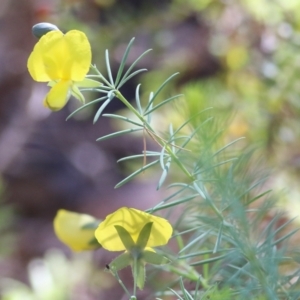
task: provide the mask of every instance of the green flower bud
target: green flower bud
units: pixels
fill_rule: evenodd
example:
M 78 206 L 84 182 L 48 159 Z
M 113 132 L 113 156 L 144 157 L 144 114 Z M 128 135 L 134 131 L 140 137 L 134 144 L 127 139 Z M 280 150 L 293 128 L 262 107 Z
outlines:
M 50 31 L 59 30 L 59 28 L 57 26 L 50 23 L 44 22 L 36 24 L 32 28 L 32 32 L 35 37 L 40 38 L 44 35 Z

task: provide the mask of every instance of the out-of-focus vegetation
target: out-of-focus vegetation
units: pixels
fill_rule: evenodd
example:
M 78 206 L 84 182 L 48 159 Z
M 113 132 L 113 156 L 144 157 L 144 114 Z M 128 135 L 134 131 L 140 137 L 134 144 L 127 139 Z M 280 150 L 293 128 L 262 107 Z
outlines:
M 148 48 L 154 49 L 141 63 L 141 67 L 149 68 L 148 72 L 124 86 L 123 94 L 129 99 L 133 99 L 137 82 L 142 84 L 142 91 L 148 95 L 150 90 L 155 90 L 171 73 L 181 72 L 163 91 L 161 95 L 169 96 L 180 92 L 186 96 L 177 101 L 173 108 L 167 106 L 155 116 L 154 126 L 163 131 L 168 128 L 169 123 L 181 124 L 186 116 L 213 106 L 214 118 L 221 121 L 225 129 L 221 140 L 227 143 L 241 137 L 246 137 L 238 143 L 244 147 L 259 147 L 254 155 L 254 159 L 263 161 L 272 171 L 265 183 L 265 187 L 280 192 L 280 204 L 283 211 L 288 211 L 291 216 L 298 216 L 300 209 L 299 201 L 300 151 L 300 71 L 300 2 L 296 0 L 278 0 L 274 1 L 260 0 L 227 1 L 215 0 L 161 0 L 150 1 L 134 0 L 130 1 L 104 0 L 59 0 L 50 2 L 32 1 L 34 17 L 28 24 L 28 28 L 38 21 L 51 21 L 64 30 L 77 29 L 84 31 L 90 39 L 93 49 L 93 62 L 104 72 L 104 49 L 110 49 L 113 71 L 117 69 L 125 48 L 131 37 L 135 35 L 136 41 L 129 58 L 129 63 Z M 90 284 L 83 275 L 78 279 L 67 281 L 54 277 L 62 271 L 68 279 L 74 272 L 78 272 L 75 259 L 68 261 L 61 252 L 48 252 L 43 260 L 32 259 L 30 255 L 25 258 L 14 249 L 18 244 L 1 242 L 2 260 L 14 253 L 13 260 L 29 261 L 29 273 L 23 270 L 24 275 L 16 281 L 9 279 L 1 280 L 0 286 L 4 300 L 33 299 L 84 299 L 69 293 L 79 282 L 84 286 L 82 293 L 89 299 L 96 299 L 98 290 L 90 294 L 84 289 Z M 37 274 L 43 274 L 49 284 L 43 291 L 38 291 Z M 90 112 L 86 111 L 77 118 L 78 122 L 90 121 L 94 108 Z M 80 273 L 85 268 L 92 273 L 89 259 L 80 259 L 85 266 L 80 265 Z M 202 296 L 204 300 L 213 294 L 214 299 L 219 299 L 217 290 Z M 107 108 L 114 111 L 124 107 L 117 102 Z M 244 166 L 253 173 L 251 162 L 245 159 Z M 282 271 L 288 273 L 294 270 L 293 264 Z M 266 224 L 270 215 L 265 215 L 260 224 Z M 222 292 L 224 298 L 231 293 L 225 288 Z M 20 283 L 29 275 L 29 285 Z M 296 232 L 292 243 L 296 244 L 299 239 Z M 75 110 L 72 102 L 66 112 Z M 63 265 L 64 270 L 55 270 L 58 264 Z M 9 121 L 0 128 L 12 125 Z M 257 227 L 254 232 L 259 232 L 261 227 Z M 203 273 L 210 272 L 204 267 Z M 105 281 L 109 282 L 109 277 L 105 277 Z M 152 286 L 157 284 L 153 279 Z M 12 251 L 7 250 L 8 244 Z

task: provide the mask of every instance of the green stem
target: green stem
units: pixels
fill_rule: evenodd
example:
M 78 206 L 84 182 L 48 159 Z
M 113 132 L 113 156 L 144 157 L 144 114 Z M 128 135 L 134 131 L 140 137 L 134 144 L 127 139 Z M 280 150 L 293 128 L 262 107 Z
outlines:
M 172 265 L 168 266 L 168 270 L 173 273 L 183 277 L 188 280 L 196 282 L 196 281 L 200 281 L 200 282 L 203 287 L 203 288 L 207 290 L 211 288 L 206 279 L 203 278 L 201 274 L 198 273 L 195 269 L 184 262 L 180 261 L 180 265 L 179 267 L 173 266 Z
M 124 285 L 117 272 L 112 272 L 112 273 L 122 287 L 127 295 L 130 297 L 131 297 L 131 296 L 128 290 L 125 285 Z
M 133 264 L 133 271 L 134 283 L 134 287 L 133 294 L 136 298 L 136 294 L 137 280 L 137 259 L 138 258 L 134 257 Z
M 90 67 L 97 75 L 107 86 L 111 88 L 115 95 L 131 112 L 137 116 L 137 117 L 144 125 L 150 132 L 155 133 L 155 132 L 145 118 L 136 110 L 122 94 L 119 90 L 115 89 L 115 86 L 111 85 L 112 84 L 108 81 L 106 79 L 99 70 L 95 66 L 91 65 Z M 159 136 L 155 135 L 155 136 L 159 141 L 160 145 L 161 144 L 165 147 L 166 151 L 172 158 L 181 170 L 185 173 L 188 178 L 192 181 L 195 179 L 194 177 L 185 167 L 174 153 L 169 145 L 162 139 Z
M 137 116 L 137 117 L 144 125 L 149 131 L 155 133 L 155 132 L 148 122 L 127 100 L 118 90 L 115 90 L 114 93 L 117 98 L 134 114 Z M 155 135 L 155 136 L 159 141 L 165 148 L 166 151 L 172 158 L 181 170 L 185 173 L 188 178 L 192 181 L 195 179 L 193 175 L 189 172 L 174 153 L 169 145 L 162 139 L 159 136 Z

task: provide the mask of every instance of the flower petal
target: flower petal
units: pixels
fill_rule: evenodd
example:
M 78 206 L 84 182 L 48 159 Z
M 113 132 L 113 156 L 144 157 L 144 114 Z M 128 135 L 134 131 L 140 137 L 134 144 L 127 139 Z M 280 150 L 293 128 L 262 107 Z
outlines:
M 76 30 L 72 30 L 67 32 L 64 37 L 69 57 L 68 55 L 67 60 L 65 56 L 65 68 L 64 70 L 66 78 L 70 79 L 73 81 L 82 81 L 85 77 L 89 70 L 91 62 L 91 48 L 88 40 L 86 36 L 83 32 Z
M 57 83 L 52 87 L 44 100 L 44 105 L 48 108 L 54 111 L 55 111 L 59 110 L 63 108 L 67 102 L 69 97 L 69 91 L 71 86 L 71 82 L 69 81 L 61 81 Z
M 35 46 L 28 60 L 28 70 L 34 80 L 42 82 L 61 79 L 63 80 L 82 81 L 89 70 L 91 59 L 91 50 L 89 42 L 86 36 L 83 32 L 75 30 L 71 30 L 64 35 L 61 31 L 51 31 L 41 37 L 41 38 Z
M 87 250 L 99 248 L 101 246 L 98 244 L 92 243 L 94 238 L 94 229 L 92 225 L 99 222 L 98 220 L 91 216 L 86 214 L 81 214 L 61 209 L 58 211 L 56 216 L 54 220 L 54 230 L 58 238 L 64 243 L 69 246 L 72 250 L 77 251 Z
M 151 231 L 146 247 L 153 247 L 163 245 L 167 243 L 170 238 L 172 234 L 172 227 L 169 222 L 165 219 L 149 214 L 139 210 L 132 208 L 123 207 L 111 214 L 107 216 L 105 220 L 98 227 L 95 232 L 95 235 L 99 243 L 106 249 L 110 251 L 119 251 L 126 250 L 115 228 L 115 224 L 124 227 L 129 233 L 134 241 L 136 243 L 140 232 L 147 223 L 151 222 L 153 223 Z
M 65 45 L 63 41 L 63 33 L 60 31 L 51 31 L 42 37 L 35 46 L 33 51 L 29 57 L 27 66 L 30 74 L 35 81 L 44 82 L 62 78 L 62 70 L 67 54 Z

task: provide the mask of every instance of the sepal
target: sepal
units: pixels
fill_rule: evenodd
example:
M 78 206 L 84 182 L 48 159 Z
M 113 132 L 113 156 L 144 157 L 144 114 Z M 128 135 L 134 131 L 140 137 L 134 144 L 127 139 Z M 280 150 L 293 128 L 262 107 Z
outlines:
M 143 253 L 143 254 L 142 258 L 145 263 L 156 265 L 160 265 L 169 263 L 170 261 L 168 258 L 162 255 L 152 251 L 145 250 Z
M 137 266 L 136 270 L 137 272 L 135 275 L 133 271 L 133 276 L 136 276 L 136 282 L 137 286 L 141 291 L 144 287 L 146 277 L 145 272 L 145 266 L 143 262 L 139 260 L 137 262 Z
M 131 265 L 132 260 L 130 254 L 127 252 L 125 252 L 117 257 L 109 264 L 109 268 L 113 273 L 118 271 L 130 265 Z
M 83 95 L 79 89 L 75 84 L 73 84 L 71 90 L 71 94 L 83 104 L 85 104 L 85 99 Z
M 148 243 L 148 242 L 150 235 L 153 223 L 154 222 L 150 222 L 146 223 L 140 232 L 137 240 L 136 245 L 139 249 L 145 249 Z
M 124 246 L 127 251 L 131 251 L 134 247 L 135 249 L 135 243 L 130 234 L 125 228 L 119 225 L 116 225 L 114 226 L 117 231 L 120 238 Z

